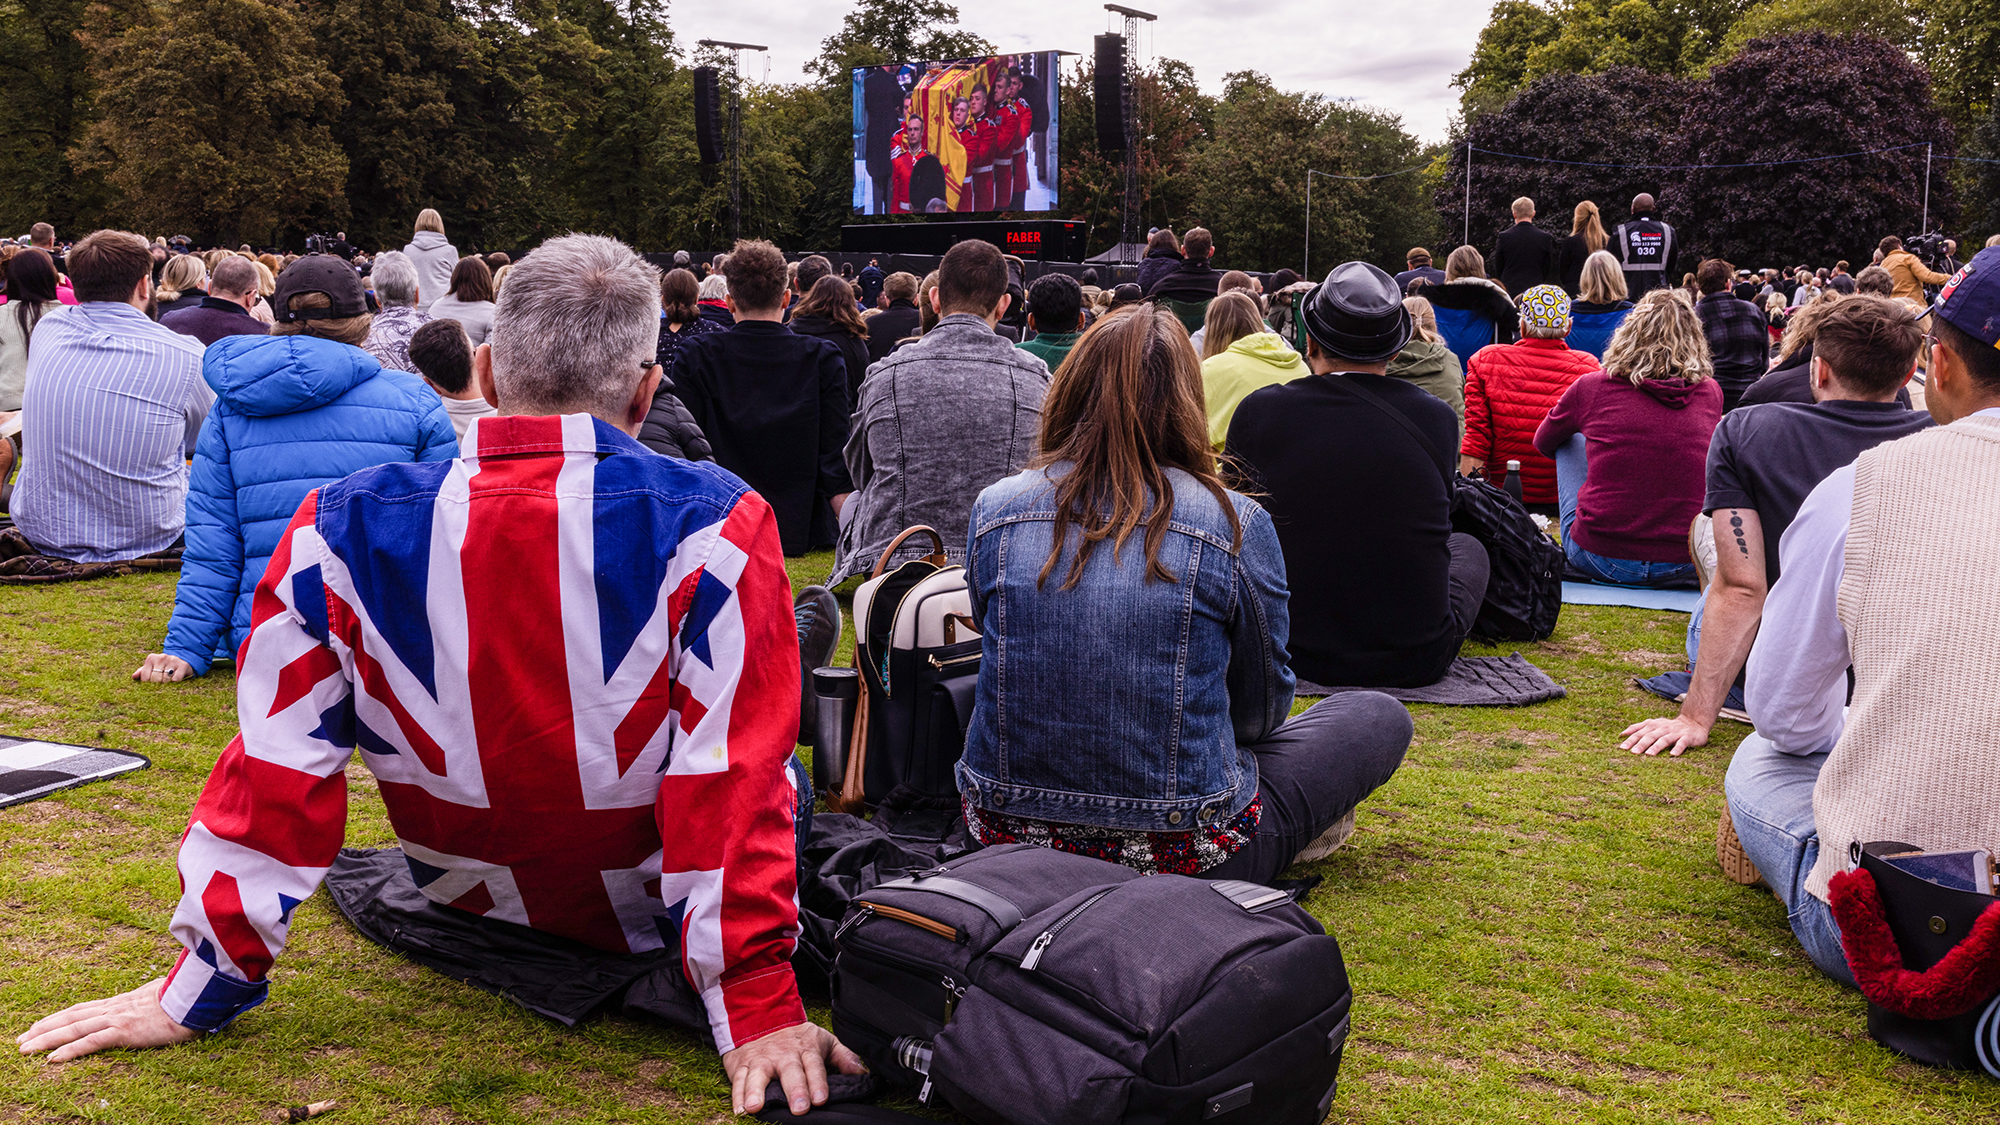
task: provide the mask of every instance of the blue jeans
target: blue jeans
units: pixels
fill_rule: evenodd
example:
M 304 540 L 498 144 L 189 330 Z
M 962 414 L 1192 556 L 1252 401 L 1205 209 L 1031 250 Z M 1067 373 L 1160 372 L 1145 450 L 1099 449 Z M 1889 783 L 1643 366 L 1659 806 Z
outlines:
M 1818 859 L 1820 842 L 1815 825 L 1812 800 L 1815 783 L 1828 755 L 1799 756 L 1784 753 L 1764 737 L 1753 733 L 1744 739 L 1731 762 L 1725 778 L 1725 794 L 1730 815 L 1744 852 L 1786 907 L 1790 926 L 1809 958 L 1826 976 L 1850 986 L 1855 984 L 1842 949 L 1840 931 L 1827 904 L 1804 890 L 1805 881 Z
M 1647 587 L 1688 584 L 1693 581 L 1696 573 L 1693 563 L 1663 563 L 1618 559 L 1598 555 L 1581 547 L 1572 536 L 1572 526 L 1576 519 L 1579 495 L 1588 477 L 1586 438 L 1578 433 L 1557 449 L 1554 459 L 1557 469 L 1559 522 L 1565 553 L 1571 567 L 1590 576 L 1595 581 L 1616 585 Z
M 800 879 L 803 884 L 806 845 L 810 835 L 815 797 L 815 793 L 810 772 L 796 753 L 787 758 L 786 766 L 796 790 L 795 825 L 795 852 L 800 870 Z

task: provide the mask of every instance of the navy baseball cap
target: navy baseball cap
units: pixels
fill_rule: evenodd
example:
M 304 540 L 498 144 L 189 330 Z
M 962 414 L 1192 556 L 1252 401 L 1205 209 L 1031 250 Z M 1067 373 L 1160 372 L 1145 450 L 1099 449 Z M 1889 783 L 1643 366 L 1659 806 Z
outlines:
M 365 295 L 358 273 L 344 260 L 330 254 L 313 254 L 299 258 L 279 274 L 270 301 L 275 318 L 280 322 L 319 319 L 334 319 L 360 316 L 368 312 Z M 326 294 L 330 304 L 329 308 L 291 310 L 290 303 L 292 297 L 315 292 Z
M 2000 247 L 1984 248 L 1956 273 L 1942 289 L 1931 310 L 1933 314 L 1989 346 L 2000 347 Z

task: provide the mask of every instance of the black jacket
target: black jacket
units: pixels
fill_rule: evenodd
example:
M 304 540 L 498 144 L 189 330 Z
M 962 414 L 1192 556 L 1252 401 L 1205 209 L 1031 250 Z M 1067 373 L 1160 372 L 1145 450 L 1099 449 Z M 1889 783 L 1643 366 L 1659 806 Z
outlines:
M 1216 297 L 1221 273 L 1212 268 L 1208 259 L 1185 259 L 1160 277 L 1145 293 L 1150 297 L 1168 297 L 1176 300 L 1194 302 L 1209 300 Z
M 637 437 L 640 443 L 660 454 L 690 461 L 714 461 L 713 451 L 700 427 L 668 384 L 663 379 Z
M 868 334 L 867 342 L 868 354 L 871 362 L 885 358 L 894 348 L 898 341 L 916 333 L 921 323 L 921 314 L 914 302 L 903 299 L 893 299 L 887 308 L 866 319 Z
M 1153 285 L 1184 262 L 1183 255 L 1177 250 L 1149 251 L 1139 266 L 1136 281 L 1142 295 L 1149 295 Z
M 871 362 L 868 337 L 855 335 L 846 328 L 823 316 L 808 315 L 794 317 L 789 324 L 795 333 L 824 340 L 833 345 L 841 352 L 846 374 L 848 393 L 847 407 L 850 414 L 858 401 L 859 389 Z
M 1555 237 L 1523 220 L 1497 236 L 1495 253 L 1488 263 L 1488 274 L 1516 297 L 1535 285 L 1551 282 L 1557 275 L 1557 247 Z
M 1592 252 L 1583 236 L 1573 234 L 1560 239 L 1558 246 L 1557 281 L 1572 298 L 1580 292 L 1580 279 L 1584 264 Z
M 670 378 L 676 393 L 709 442 L 717 463 L 740 477 L 773 507 L 785 555 L 798 556 L 817 546 L 832 546 L 836 530 L 828 500 L 854 489 L 842 455 L 848 436 L 849 416 L 845 366 L 839 350 L 830 343 L 793 332 L 785 325 L 764 321 L 745 321 L 725 332 L 709 332 L 688 340 L 678 351 Z

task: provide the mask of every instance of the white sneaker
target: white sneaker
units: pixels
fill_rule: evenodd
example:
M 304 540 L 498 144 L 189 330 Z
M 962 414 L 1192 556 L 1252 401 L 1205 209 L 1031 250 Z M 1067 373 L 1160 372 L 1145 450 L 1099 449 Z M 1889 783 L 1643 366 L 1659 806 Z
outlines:
M 1345 844 L 1353 835 L 1356 825 L 1356 811 L 1351 811 L 1330 827 L 1295 856 L 1293 863 L 1305 863 L 1323 859 Z

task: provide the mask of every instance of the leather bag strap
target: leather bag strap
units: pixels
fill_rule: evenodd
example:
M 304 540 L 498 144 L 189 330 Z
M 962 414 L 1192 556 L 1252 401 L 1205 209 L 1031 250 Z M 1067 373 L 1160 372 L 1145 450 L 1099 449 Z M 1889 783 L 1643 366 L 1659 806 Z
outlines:
M 893 539 L 875 565 L 871 573 L 871 578 L 879 577 L 887 570 L 888 564 L 902 544 L 913 535 L 924 534 L 930 538 L 934 547 L 933 554 L 926 556 L 926 560 L 939 567 L 946 565 L 945 548 L 941 535 L 935 529 L 925 525 L 918 525 L 906 529 Z

